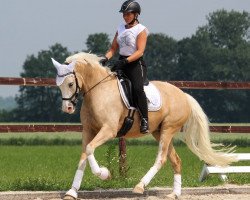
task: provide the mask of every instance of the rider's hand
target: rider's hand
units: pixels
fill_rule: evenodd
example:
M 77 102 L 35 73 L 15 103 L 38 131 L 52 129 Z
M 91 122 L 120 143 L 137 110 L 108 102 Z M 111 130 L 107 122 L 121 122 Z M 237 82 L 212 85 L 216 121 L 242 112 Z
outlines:
M 102 66 L 106 66 L 106 65 L 108 61 L 108 59 L 105 55 L 104 58 L 103 58 L 99 61 Z
M 118 69 L 123 69 L 123 68 L 128 62 L 128 61 L 125 57 L 124 59 L 118 60 L 115 62 L 114 67 Z

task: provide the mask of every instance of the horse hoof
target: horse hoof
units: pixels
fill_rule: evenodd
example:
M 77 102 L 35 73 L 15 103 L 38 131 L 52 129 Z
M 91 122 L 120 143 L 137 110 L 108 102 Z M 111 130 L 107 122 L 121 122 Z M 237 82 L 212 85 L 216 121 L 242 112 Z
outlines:
M 133 193 L 139 194 L 143 194 L 144 190 L 144 186 L 143 183 L 139 182 L 141 183 L 137 184 L 133 190 Z
M 76 200 L 77 198 L 67 195 L 65 195 L 63 199 L 64 200 Z
M 109 170 L 105 167 L 101 167 L 100 170 L 101 168 L 101 173 L 99 177 L 101 177 L 99 178 L 103 180 L 107 180 L 111 179 L 111 175 Z
M 70 189 L 65 195 L 63 199 L 64 200 L 76 200 L 77 198 L 77 193 L 74 189 Z
M 172 194 L 168 194 L 166 197 L 168 198 L 166 199 L 173 200 L 179 199 L 177 195 L 174 193 L 170 193 Z

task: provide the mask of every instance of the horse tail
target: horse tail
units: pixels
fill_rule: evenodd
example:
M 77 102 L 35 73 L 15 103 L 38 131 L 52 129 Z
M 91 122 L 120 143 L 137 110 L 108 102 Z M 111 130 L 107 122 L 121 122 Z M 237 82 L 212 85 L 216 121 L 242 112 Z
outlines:
M 202 160 L 208 164 L 215 166 L 215 165 L 220 166 L 226 166 L 233 162 L 238 162 L 237 158 L 231 154 L 235 147 L 225 147 L 219 150 L 212 149 L 213 147 L 220 146 L 224 146 L 220 144 L 212 144 L 210 141 L 208 119 L 206 115 L 201 107 L 197 101 L 190 95 L 186 94 L 189 104 L 191 108 L 191 112 L 189 117 L 183 128 L 185 142 L 191 151 L 196 155 Z

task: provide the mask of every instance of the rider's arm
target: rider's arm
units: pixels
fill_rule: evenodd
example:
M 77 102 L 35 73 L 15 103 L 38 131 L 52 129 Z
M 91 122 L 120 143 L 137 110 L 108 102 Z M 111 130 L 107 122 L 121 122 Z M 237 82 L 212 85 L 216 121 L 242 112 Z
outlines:
M 137 51 L 135 51 L 132 55 L 127 58 L 128 62 L 132 62 L 138 59 L 143 56 L 146 46 L 147 40 L 147 34 L 146 30 L 142 31 L 137 37 L 136 46 L 137 44 Z
M 116 31 L 116 33 L 113 40 L 112 44 L 110 48 L 107 52 L 105 56 L 109 59 L 108 60 L 114 55 L 117 50 L 119 46 L 117 42 L 117 37 L 118 33 Z

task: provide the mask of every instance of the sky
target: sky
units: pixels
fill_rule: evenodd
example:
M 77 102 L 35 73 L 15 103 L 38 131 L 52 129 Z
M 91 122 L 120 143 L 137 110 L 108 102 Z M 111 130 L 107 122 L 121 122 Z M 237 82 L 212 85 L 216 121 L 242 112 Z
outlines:
M 123 20 L 121 15 L 118 11 L 124 1 L 120 0 L 0 0 L 0 77 L 19 77 L 22 70 L 22 66 L 27 57 L 32 54 L 36 56 L 40 50 L 48 50 L 50 46 L 59 43 L 68 48 L 69 52 L 80 51 L 86 49 L 85 41 L 90 34 L 103 32 L 108 34 L 112 40 L 118 26 Z M 142 8 L 142 12 L 139 18 L 140 22 L 148 28 L 151 33 L 163 33 L 178 40 L 189 37 L 196 32 L 197 28 L 206 24 L 208 14 L 220 9 L 242 11 L 250 12 L 250 4 L 249 0 L 138 0 Z M 0 96 L 4 97 L 11 96 L 15 96 L 18 92 L 18 86 L 4 86 L 0 85 Z

